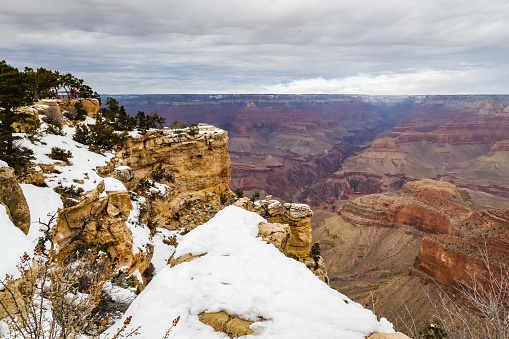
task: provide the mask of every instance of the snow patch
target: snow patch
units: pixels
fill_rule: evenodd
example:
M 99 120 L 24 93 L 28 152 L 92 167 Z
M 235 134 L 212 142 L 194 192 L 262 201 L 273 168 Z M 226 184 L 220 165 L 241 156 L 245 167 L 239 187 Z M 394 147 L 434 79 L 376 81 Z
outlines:
M 15 266 L 20 262 L 21 255 L 22 257 L 25 252 L 31 256 L 35 247 L 34 245 L 23 232 L 12 223 L 7 213 L 6 207 L 0 204 L 0 264 L 0 279 L 4 279 L 6 274 L 13 275 L 15 279 L 20 278 L 20 273 Z
M 115 331 L 127 316 L 133 316 L 131 327 L 142 326 L 140 338 L 153 338 L 162 337 L 174 318 L 181 316 L 180 322 L 172 331 L 172 335 L 181 338 L 225 338 L 224 334 L 216 332 L 210 327 L 200 322 L 197 316 L 203 312 L 224 311 L 231 315 L 254 321 L 251 326 L 257 338 L 339 338 L 362 339 L 374 332 L 393 332 L 392 324 L 385 320 L 379 322 L 374 314 L 323 283 L 303 264 L 285 256 L 274 247 L 257 238 L 259 222 L 265 220 L 258 215 L 230 205 L 212 219 L 183 236 L 176 250 L 175 258 L 187 254 L 204 255 L 189 262 L 182 263 L 173 267 L 165 266 L 131 305 L 123 319 L 108 331 Z

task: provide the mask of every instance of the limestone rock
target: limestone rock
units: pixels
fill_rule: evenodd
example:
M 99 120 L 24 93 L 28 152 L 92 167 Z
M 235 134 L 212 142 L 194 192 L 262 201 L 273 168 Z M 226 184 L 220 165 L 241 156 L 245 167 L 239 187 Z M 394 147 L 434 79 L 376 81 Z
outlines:
M 107 250 L 113 258 L 118 258 L 118 267 L 128 266 L 128 274 L 138 270 L 142 273 L 148 267 L 153 253 L 153 248 L 149 247 L 135 254 L 133 252 L 133 243 L 132 234 L 126 223 L 129 214 L 133 207 L 127 191 L 114 192 L 107 192 L 104 196 L 104 180 L 95 189 L 85 193 L 83 198 L 77 205 L 59 210 L 56 228 L 56 238 L 60 248 L 82 242 L 107 245 Z
M 404 334 L 400 332 L 397 332 L 393 333 L 374 333 L 368 337 L 366 338 L 369 339 L 410 339 L 410 337 L 409 337 Z
M 283 216 L 286 217 L 288 220 L 293 221 L 299 221 L 305 218 L 310 218 L 313 214 L 313 213 L 311 209 L 308 205 L 302 204 L 295 204 L 287 203 L 284 205 Z
M 255 322 L 242 319 L 238 317 L 234 317 L 223 311 L 219 312 L 207 313 L 201 313 L 198 317 L 201 322 L 214 328 L 215 331 L 219 332 L 223 332 L 231 338 L 236 338 L 254 333 L 255 332 L 248 327 Z
M 308 205 L 300 204 L 295 204 L 285 203 L 283 211 L 283 218 L 288 220 L 291 230 L 291 236 L 289 240 L 288 252 L 302 258 L 310 256 L 310 246 L 312 241 L 311 230 L 311 218 L 313 214 L 312 210 Z
M 329 278 L 325 264 L 325 263 L 322 257 L 320 257 L 316 262 L 313 257 L 306 257 L 302 259 L 304 263 L 313 273 L 319 279 L 325 283 L 330 286 Z
M 26 199 L 14 173 L 14 169 L 9 167 L 0 167 L 0 202 L 7 208 L 14 225 L 22 230 L 27 235 L 30 227 L 30 211 Z
M 148 205 L 152 217 L 151 221 L 157 226 L 172 230 L 179 229 L 184 226 L 189 229 L 208 221 L 218 211 L 223 208 L 232 195 L 228 185 L 231 177 L 230 159 L 228 151 L 228 136 L 227 132 L 211 126 L 199 124 L 199 134 L 191 135 L 185 130 L 172 130 L 168 128 L 149 131 L 145 134 L 134 137 L 129 137 L 126 144 L 106 166 L 97 169 L 102 176 L 114 176 L 123 182 L 128 190 L 132 190 L 137 187 L 141 180 L 153 180 L 155 171 L 163 174 L 159 182 L 169 187 L 167 194 L 159 196 L 150 196 L 150 189 L 147 187 Z
M 134 177 L 134 172 L 131 167 L 126 166 L 122 166 L 114 169 L 113 176 L 124 183 L 125 183 L 133 179 Z
M 172 267 L 185 262 L 189 262 L 195 259 L 205 255 L 206 253 L 194 256 L 193 255 L 188 253 L 176 259 L 175 259 L 173 254 L 168 260 L 168 264 Z
M 264 217 L 273 217 L 277 216 L 281 214 L 281 204 L 280 202 L 276 200 L 272 200 L 270 195 L 268 196 L 267 196 L 265 200 L 260 200 L 256 201 L 253 205 L 253 211 L 259 214 Z
M 285 224 L 275 223 L 261 223 L 258 225 L 259 231 L 259 235 L 262 239 L 268 243 L 273 244 L 279 250 L 283 253 L 287 254 L 288 241 L 290 237 L 290 229 L 289 225 Z
M 100 107 L 98 99 L 93 99 L 64 99 L 57 101 L 61 109 L 71 113 L 76 111 L 75 106 L 76 103 L 81 102 L 83 108 L 87 113 L 88 117 L 94 118 L 99 111 Z
M 253 211 L 253 204 L 249 198 L 245 197 L 238 199 L 234 204 L 234 205 L 249 211 Z

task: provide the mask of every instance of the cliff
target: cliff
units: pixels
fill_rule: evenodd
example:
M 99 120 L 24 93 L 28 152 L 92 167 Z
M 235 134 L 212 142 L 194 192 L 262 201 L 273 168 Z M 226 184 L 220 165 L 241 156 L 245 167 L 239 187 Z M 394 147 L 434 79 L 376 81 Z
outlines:
M 206 124 L 200 124 L 198 133 L 192 136 L 179 130 L 175 131 L 167 128 L 160 130 L 149 131 L 144 135 L 138 135 L 129 138 L 126 144 L 105 167 L 98 169 L 102 176 L 112 175 L 123 181 L 128 190 L 136 190 L 146 195 L 149 210 L 148 219 L 157 227 L 161 227 L 173 230 L 182 227 L 192 228 L 210 219 L 231 198 L 231 192 L 228 186 L 231 178 L 230 159 L 228 151 L 228 135 L 225 131 Z M 147 180 L 159 182 L 165 185 L 165 191 L 160 194 L 150 194 L 151 184 Z
M 422 327 L 432 308 L 422 287 L 430 281 L 430 277 L 448 285 L 468 281 L 468 270 L 480 276 L 486 275 L 486 268 L 478 251 L 486 245 L 490 258 L 496 262 L 509 262 L 507 247 L 509 223 L 509 212 L 502 210 L 477 210 L 467 190 L 448 183 L 426 179 L 426 180 L 406 182 L 396 194 L 377 194 L 364 196 L 341 204 L 336 215 L 325 211 L 318 213 L 321 221 L 313 228 L 313 238 L 320 243 L 330 280 L 331 286 L 344 291 L 354 299 L 368 307 L 374 301 L 379 312 L 395 322 L 400 317 L 407 322 L 405 306 Z

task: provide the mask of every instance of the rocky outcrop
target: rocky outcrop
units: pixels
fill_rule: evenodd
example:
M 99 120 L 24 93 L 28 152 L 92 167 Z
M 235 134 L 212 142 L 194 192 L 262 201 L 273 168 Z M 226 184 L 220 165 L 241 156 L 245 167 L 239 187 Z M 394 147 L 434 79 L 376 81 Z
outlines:
M 66 112 L 72 114 L 76 112 L 75 104 L 80 103 L 86 112 L 88 117 L 94 118 L 99 111 L 100 107 L 99 101 L 97 99 L 93 99 L 89 98 L 90 99 L 62 99 L 58 100 L 58 105 L 63 113 Z
M 98 169 L 103 176 L 112 175 L 123 181 L 128 189 L 147 192 L 149 199 L 149 214 L 150 222 L 157 226 L 172 229 L 177 229 L 183 227 L 192 228 L 209 220 L 218 210 L 222 209 L 231 196 L 231 192 L 228 186 L 231 177 L 230 160 L 228 152 L 228 134 L 224 131 L 208 125 L 200 124 L 198 134 L 191 135 L 189 130 L 172 130 L 167 128 L 158 130 L 149 131 L 145 134 L 129 138 L 122 150 L 117 153 L 108 166 Z M 152 180 L 165 184 L 167 188 L 165 193 L 158 196 L 150 195 L 150 188 L 143 189 L 139 184 L 147 179 Z
M 310 256 L 310 246 L 312 241 L 311 232 L 311 218 L 313 213 L 310 207 L 304 204 L 294 204 L 286 203 L 283 207 L 283 211 L 282 215 L 284 220 L 288 222 L 291 231 L 291 235 L 288 244 L 288 252 L 302 258 Z
M 431 233 L 442 233 L 452 235 L 459 235 L 467 228 L 475 224 L 480 216 L 472 208 L 472 202 L 467 191 L 448 183 L 426 179 L 421 181 L 409 182 L 403 185 L 399 192 L 393 196 L 381 194 L 370 195 L 358 198 L 344 205 L 340 212 L 344 220 L 357 225 L 392 227 L 395 223 L 409 225 L 423 231 Z
M 310 254 L 310 247 L 312 242 L 311 229 L 311 218 L 313 213 L 310 207 L 306 204 L 286 203 L 282 207 L 280 202 L 272 199 L 272 195 L 267 195 L 264 200 L 259 200 L 253 203 L 247 198 L 238 199 L 234 204 L 237 206 L 256 213 L 267 219 L 268 223 L 259 223 L 259 236 L 268 243 L 271 243 L 283 253 L 302 262 L 321 280 L 329 285 L 329 280 L 325 264 L 322 258 L 316 260 Z
M 499 262 L 509 263 L 509 247 L 507 243 L 509 226 L 509 212 L 502 210 L 476 210 L 468 191 L 449 183 L 427 179 L 418 181 L 406 182 L 397 194 L 377 194 L 360 197 L 339 207 L 338 213 L 324 219 L 313 230 L 313 238 L 320 243 L 331 285 L 367 307 L 375 300 L 377 310 L 394 322 L 405 315 L 404 304 L 423 327 L 432 307 L 421 286 L 432 278 L 447 284 L 455 284 L 459 282 L 468 282 L 468 270 L 482 277 L 487 271 L 479 255 L 479 248 L 487 247 L 490 257 Z M 327 212 L 317 211 L 322 214 Z
M 153 248 L 149 246 L 143 249 L 133 248 L 132 232 L 126 224 L 129 214 L 133 207 L 127 191 L 104 191 L 104 182 L 101 182 L 95 189 L 86 193 L 80 202 L 76 205 L 59 211 L 54 237 L 61 249 L 67 246 L 75 247 L 85 244 L 92 246 L 96 245 L 106 249 L 109 254 L 118 261 L 118 267 L 127 267 L 126 273 L 130 274 L 137 270 L 142 274 L 148 266 L 153 253 Z
M 9 167 L 0 167 L 0 204 L 4 205 L 6 208 L 10 218 L 15 226 L 19 228 L 27 235 L 30 227 L 30 211 L 26 199 L 14 173 L 14 169 Z
M 242 319 L 238 317 L 230 315 L 223 311 L 219 311 L 221 312 L 203 313 L 199 314 L 198 317 L 201 322 L 214 328 L 215 331 L 224 333 L 231 338 L 237 338 L 246 335 L 252 334 L 255 332 L 248 327 L 255 322 Z
M 258 227 L 259 227 L 259 235 L 262 239 L 268 243 L 273 244 L 280 252 L 284 253 L 288 253 L 288 241 L 290 237 L 290 226 L 286 224 L 276 223 L 260 223 Z
M 410 339 L 410 337 L 409 337 L 404 334 L 400 332 L 395 332 L 397 333 L 375 333 L 369 336 L 367 339 Z

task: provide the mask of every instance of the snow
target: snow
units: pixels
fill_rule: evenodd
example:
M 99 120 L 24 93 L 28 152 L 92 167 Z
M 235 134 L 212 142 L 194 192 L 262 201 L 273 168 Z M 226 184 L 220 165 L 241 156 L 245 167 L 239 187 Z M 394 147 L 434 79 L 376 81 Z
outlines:
M 25 252 L 31 256 L 35 247 L 34 245 L 22 231 L 13 224 L 8 215 L 5 206 L 0 204 L 0 259 L 0 279 L 3 280 L 6 274 L 12 275 L 15 279 L 20 277 L 20 273 L 15 266 L 20 262 L 21 255 L 22 257 Z
M 179 231 L 170 231 L 166 229 L 158 228 L 156 234 L 152 238 L 152 243 L 154 247 L 154 253 L 151 261 L 155 268 L 156 274 L 160 272 L 167 264 L 168 260 L 175 251 L 175 247 L 168 245 L 163 242 L 165 239 L 168 240 L 174 236 L 177 238 L 177 241 L 182 237 L 178 235 Z
M 86 191 L 93 190 L 102 179 L 96 172 L 96 167 L 105 165 L 114 155 L 111 151 L 102 155 L 89 151 L 87 146 L 77 142 L 72 139 L 76 128 L 64 125 L 63 130 L 66 135 L 62 136 L 50 134 L 46 134 L 41 138 L 41 142 L 32 143 L 26 139 L 22 139 L 22 146 L 26 147 L 32 150 L 36 159 L 34 163 L 43 164 L 57 164 L 59 161 L 51 159 L 47 156 L 51 151 L 52 147 L 58 147 L 70 152 L 74 155 L 68 160 L 72 163 L 68 166 L 55 166 L 57 172 L 46 175 L 46 184 L 52 188 L 62 185 L 67 187 L 73 185 Z M 44 130 L 47 124 L 42 122 L 41 130 Z M 75 181 L 84 180 L 84 184 L 80 184 Z M 19 136 L 24 136 L 24 134 L 19 134 Z M 118 183 L 113 184 L 118 186 Z
M 126 224 L 129 228 L 131 230 L 133 242 L 133 254 L 137 254 L 139 251 L 144 249 L 151 242 L 150 237 L 150 229 L 146 225 L 139 223 L 139 216 L 141 207 L 145 202 L 145 197 L 139 197 L 138 200 L 131 200 L 133 207 L 127 220 Z
M 183 236 L 175 252 L 176 259 L 186 254 L 203 255 L 189 262 L 182 263 L 173 267 L 165 266 L 131 305 L 123 318 L 107 332 L 113 333 L 127 316 L 133 316 L 131 327 L 140 326 L 141 338 L 157 338 L 162 336 L 176 317 L 181 316 L 179 324 L 170 332 L 177 338 L 226 338 L 224 334 L 216 332 L 210 327 L 200 322 L 197 316 L 203 312 L 224 311 L 231 315 L 254 321 L 251 326 L 257 338 L 356 338 L 363 339 L 373 332 L 393 332 L 392 325 L 384 319 L 379 322 L 373 313 L 334 290 L 318 279 L 301 263 L 286 257 L 273 246 L 258 238 L 258 223 L 265 220 L 258 215 L 230 205 L 212 219 Z
M 27 237 L 36 245 L 38 238 L 44 235 L 41 230 L 42 224 L 48 224 L 52 215 L 56 215 L 58 209 L 63 207 L 63 204 L 60 198 L 60 195 L 48 187 L 39 187 L 29 184 L 20 184 L 21 188 L 29 206 L 31 223 L 30 229 Z
M 104 191 L 127 191 L 123 183 L 119 180 L 115 178 L 109 177 L 104 177 L 103 179 L 105 184 L 105 188 Z

